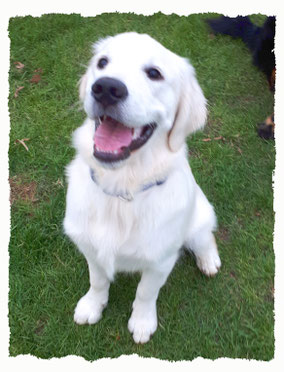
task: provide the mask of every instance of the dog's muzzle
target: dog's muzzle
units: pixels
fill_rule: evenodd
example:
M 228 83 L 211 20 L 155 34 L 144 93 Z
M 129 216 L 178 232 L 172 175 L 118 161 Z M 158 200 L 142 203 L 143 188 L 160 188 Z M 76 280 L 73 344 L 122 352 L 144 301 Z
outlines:
M 134 128 L 119 121 L 117 117 L 113 116 L 113 113 L 119 109 L 119 104 L 127 98 L 128 94 L 128 90 L 125 84 L 121 81 L 117 79 L 108 77 L 102 77 L 95 82 L 92 86 L 92 94 L 97 104 L 101 105 L 100 110 L 100 116 L 95 116 L 95 121 L 94 150 L 93 155 L 99 160 L 106 163 L 111 163 L 124 160 L 130 156 L 132 151 L 136 150 L 145 144 L 152 135 L 157 126 L 156 123 L 150 123 Z

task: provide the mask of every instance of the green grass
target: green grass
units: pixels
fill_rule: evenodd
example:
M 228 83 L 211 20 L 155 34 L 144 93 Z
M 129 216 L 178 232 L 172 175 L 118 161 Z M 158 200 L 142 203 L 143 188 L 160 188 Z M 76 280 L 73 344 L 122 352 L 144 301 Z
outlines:
M 79 355 L 89 360 L 135 353 L 142 356 L 171 360 L 191 360 L 199 356 L 212 359 L 221 357 L 269 360 L 274 357 L 274 272 L 273 229 L 274 224 L 272 182 L 275 154 L 274 143 L 262 140 L 256 134 L 256 127 L 273 109 L 273 99 L 263 74 L 252 65 L 250 53 L 241 41 L 222 36 L 212 36 L 204 21 L 210 15 L 168 16 L 159 13 L 148 17 L 131 14 L 105 14 L 92 18 L 84 18 L 79 15 L 45 15 L 39 18 L 21 17 L 11 19 L 9 26 L 11 46 L 10 93 L 9 103 L 11 123 L 9 158 L 14 200 L 11 209 L 10 271 L 9 317 L 10 323 L 10 355 L 31 354 L 41 358 L 61 357 L 67 355 Z M 100 37 L 130 30 L 148 33 L 174 52 L 189 58 L 196 69 L 198 78 L 209 104 L 208 124 L 205 130 L 189 138 L 190 161 L 195 177 L 210 201 L 214 204 L 219 223 L 217 238 L 223 265 L 219 274 L 213 279 L 206 278 L 198 270 L 191 256 L 184 253 L 161 291 L 158 301 L 159 328 L 150 342 L 144 345 L 135 345 L 126 327 L 139 276 L 118 275 L 111 287 L 109 303 L 100 322 L 93 326 L 78 326 L 72 321 L 75 304 L 88 288 L 88 274 L 85 260 L 63 234 L 62 221 L 64 214 L 66 187 L 63 169 L 75 154 L 71 146 L 71 132 L 82 123 L 85 114 L 78 109 L 77 82 L 91 55 L 91 44 Z M 29 81 L 38 72 L 42 79 L 36 84 Z M 253 19 L 261 24 L 265 16 L 255 14 Z M 29 151 L 17 141 L 25 138 Z M 17 60 L 24 64 L 24 68 L 16 69 Z M 14 99 L 16 88 L 24 87 Z

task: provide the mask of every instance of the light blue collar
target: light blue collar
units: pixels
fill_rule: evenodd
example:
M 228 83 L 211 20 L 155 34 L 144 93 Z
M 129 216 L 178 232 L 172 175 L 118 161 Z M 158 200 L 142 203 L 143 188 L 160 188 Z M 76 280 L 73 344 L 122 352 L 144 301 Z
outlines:
M 125 192 L 111 193 L 108 191 L 102 188 L 102 190 L 105 194 L 110 196 L 117 197 L 122 200 L 125 201 L 129 201 L 127 202 L 133 201 L 134 197 L 134 195 L 127 191 Z M 167 179 L 167 178 L 160 180 L 143 185 L 142 186 L 137 192 L 137 193 L 146 191 L 151 188 L 155 186 L 159 186 L 165 183 Z M 99 186 L 94 170 L 90 168 L 90 174 L 91 178 L 95 184 Z

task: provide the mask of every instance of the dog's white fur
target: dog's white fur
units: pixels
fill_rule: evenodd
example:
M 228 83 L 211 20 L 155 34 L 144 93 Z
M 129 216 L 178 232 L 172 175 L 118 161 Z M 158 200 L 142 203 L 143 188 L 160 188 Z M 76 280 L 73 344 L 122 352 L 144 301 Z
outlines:
M 88 117 L 83 125 L 75 131 L 73 140 L 77 153 L 75 158 L 67 168 L 68 180 L 67 204 L 64 225 L 65 231 L 84 255 L 88 263 L 90 279 L 90 289 L 79 301 L 75 310 L 74 319 L 77 324 L 93 324 L 99 320 L 107 303 L 109 286 L 117 271 L 140 271 L 142 275 L 137 291 L 128 327 L 136 343 L 146 343 L 157 327 L 156 301 L 159 293 L 178 258 L 182 246 L 188 247 L 195 255 L 198 267 L 207 275 L 215 275 L 221 265 L 213 232 L 216 227 L 216 218 L 212 207 L 195 181 L 187 160 L 186 136 L 204 126 L 206 118 L 206 101 L 195 76 L 194 70 L 188 61 L 171 52 L 147 35 L 126 33 L 100 40 L 94 47 L 94 55 L 80 84 L 80 96 Z M 153 122 L 157 122 L 157 128 L 147 143 L 115 167 L 105 167 L 93 155 L 94 118 L 99 110 L 91 92 L 91 86 L 103 75 L 121 80 L 127 87 L 129 94 L 126 100 L 113 109 L 120 122 L 134 128 Z M 153 81 L 145 74 L 145 67 L 153 66 L 161 71 L 164 80 Z M 129 202 L 107 194 L 103 190 L 113 194 L 126 191 L 134 194 L 134 200 Z M 165 179 L 165 183 L 141 192 L 141 185 Z M 103 56 L 110 60 L 105 69 L 97 69 L 97 60 Z M 90 168 L 96 172 L 97 184 L 90 177 Z

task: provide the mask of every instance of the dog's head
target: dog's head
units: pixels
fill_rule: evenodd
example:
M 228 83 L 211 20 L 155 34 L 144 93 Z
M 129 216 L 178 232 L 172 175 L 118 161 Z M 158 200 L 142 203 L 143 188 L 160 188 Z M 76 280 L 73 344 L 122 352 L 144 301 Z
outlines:
M 88 116 L 95 124 L 93 151 L 94 157 L 102 163 L 120 164 L 134 153 L 150 146 L 155 146 L 155 141 L 162 137 L 166 138 L 168 148 L 173 152 L 178 151 L 184 143 L 187 135 L 199 129 L 205 124 L 206 116 L 206 101 L 196 79 L 194 70 L 187 60 L 175 54 L 168 50 L 148 35 L 131 32 L 121 34 L 101 40 L 94 45 L 94 55 L 85 74 L 80 80 L 80 97 Z

